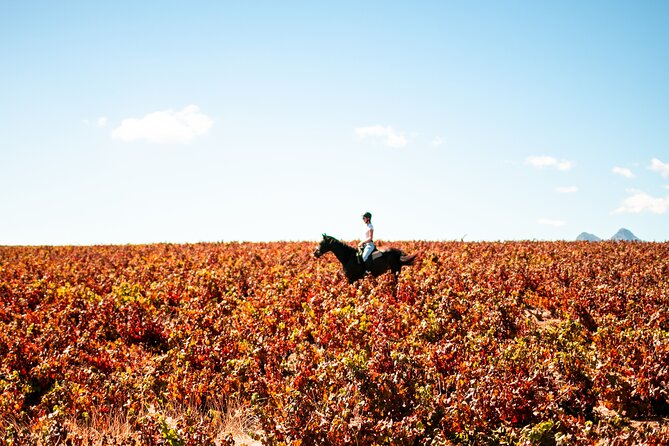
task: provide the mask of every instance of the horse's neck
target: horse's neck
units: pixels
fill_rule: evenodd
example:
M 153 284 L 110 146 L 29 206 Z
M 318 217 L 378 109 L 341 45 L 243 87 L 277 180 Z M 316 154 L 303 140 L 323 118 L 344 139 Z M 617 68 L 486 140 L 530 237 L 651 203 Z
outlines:
M 355 249 L 340 242 L 333 244 L 332 251 L 337 258 L 341 263 L 345 265 L 351 258 L 355 253 Z

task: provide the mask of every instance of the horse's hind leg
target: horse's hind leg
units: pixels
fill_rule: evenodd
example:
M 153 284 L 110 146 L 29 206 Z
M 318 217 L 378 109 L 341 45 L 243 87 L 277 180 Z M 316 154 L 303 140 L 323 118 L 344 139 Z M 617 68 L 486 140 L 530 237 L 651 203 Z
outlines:
M 393 298 L 397 303 L 397 291 L 399 283 L 398 276 L 398 274 L 394 271 L 392 271 L 392 292 Z
M 399 275 L 401 271 L 402 266 L 399 257 L 397 259 L 393 259 L 389 264 L 390 269 L 393 276 L 393 296 L 397 301 L 397 290 L 399 283 Z

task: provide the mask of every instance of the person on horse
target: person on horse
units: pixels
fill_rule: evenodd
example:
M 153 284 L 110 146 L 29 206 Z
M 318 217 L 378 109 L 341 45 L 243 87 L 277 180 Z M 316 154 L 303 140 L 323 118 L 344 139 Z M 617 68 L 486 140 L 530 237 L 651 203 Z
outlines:
M 358 248 L 362 250 L 361 258 L 364 263 L 368 265 L 367 261 L 371 255 L 375 248 L 373 240 L 374 229 L 371 220 L 372 216 L 370 212 L 366 212 L 361 216 L 366 226 L 366 230 L 363 239 L 359 242 Z

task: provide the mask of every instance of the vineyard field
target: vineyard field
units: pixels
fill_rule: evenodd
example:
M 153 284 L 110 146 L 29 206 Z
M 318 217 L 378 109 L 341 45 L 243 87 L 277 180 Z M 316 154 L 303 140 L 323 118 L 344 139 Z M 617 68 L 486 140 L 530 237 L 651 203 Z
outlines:
M 540 444 L 544 445 L 669 444 L 669 243 L 603 242 L 441 242 L 407 241 L 380 244 L 419 254 L 413 266 L 403 268 L 396 282 L 391 274 L 365 278 L 349 286 L 334 255 L 312 256 L 317 243 L 305 242 L 167 244 L 108 246 L 0 247 L 0 445 L 219 445 L 250 444 L 277 445 L 376 444 L 411 445 Z

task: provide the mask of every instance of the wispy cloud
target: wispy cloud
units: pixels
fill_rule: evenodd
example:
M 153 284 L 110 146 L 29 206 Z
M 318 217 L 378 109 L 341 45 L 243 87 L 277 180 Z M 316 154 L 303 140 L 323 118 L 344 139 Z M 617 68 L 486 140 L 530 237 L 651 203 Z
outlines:
M 629 179 L 635 178 L 634 174 L 630 169 L 621 167 L 613 167 L 612 171 L 613 173 Z
M 642 191 L 633 190 L 631 191 L 632 195 L 624 199 L 620 206 L 614 211 L 617 213 L 631 213 L 638 214 L 648 212 L 655 214 L 665 214 L 669 209 L 669 196 L 665 197 L 654 197 Z
M 430 142 L 431 146 L 436 147 L 440 146 L 444 144 L 444 140 L 440 137 L 436 137 Z
M 213 125 L 213 120 L 208 116 L 200 111 L 199 107 L 192 105 L 188 105 L 181 111 L 175 111 L 171 109 L 149 113 L 141 118 L 129 118 L 122 121 L 120 126 L 112 131 L 112 138 L 126 142 L 141 140 L 159 144 L 186 144 L 198 137 L 206 135 Z
M 84 125 L 89 126 L 94 125 L 100 128 L 103 128 L 107 126 L 108 122 L 108 118 L 106 117 L 98 117 L 93 123 L 92 121 L 88 119 L 84 119 L 83 121 Z
M 566 221 L 542 218 L 537 220 L 537 223 L 544 225 L 546 225 L 556 227 L 561 227 L 566 225 Z
M 573 162 L 566 160 L 559 160 L 551 156 L 531 156 L 526 159 L 526 164 L 536 168 L 555 168 L 559 170 L 565 171 L 573 168 L 574 164 Z
M 370 138 L 381 141 L 385 145 L 389 147 L 398 148 L 406 146 L 408 142 L 404 134 L 393 129 L 391 126 L 375 125 L 376 126 L 360 127 L 355 129 L 355 134 L 362 139 Z
M 555 189 L 557 193 L 567 194 L 571 193 L 575 193 L 578 192 L 578 187 L 574 186 L 565 186 L 561 187 L 558 187 Z
M 658 159 L 654 157 L 651 161 L 651 165 L 649 167 L 650 170 L 658 172 L 664 177 L 669 177 L 669 163 L 664 163 Z

